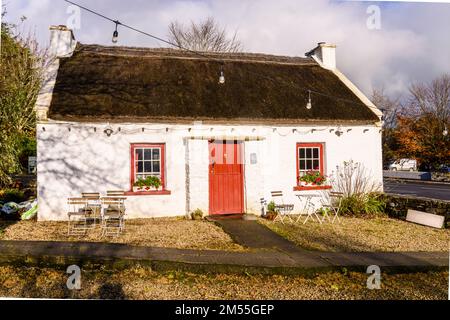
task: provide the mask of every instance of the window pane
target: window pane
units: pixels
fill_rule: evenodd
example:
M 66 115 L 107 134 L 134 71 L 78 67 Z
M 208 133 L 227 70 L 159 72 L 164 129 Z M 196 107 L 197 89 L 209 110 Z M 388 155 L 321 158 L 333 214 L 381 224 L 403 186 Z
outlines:
M 305 158 L 305 149 L 304 148 L 300 148 L 299 151 L 299 158 Z
M 139 173 L 143 173 L 143 161 L 138 161 L 137 165 L 138 164 L 137 168 L 138 166 L 137 171 Z
M 300 160 L 300 170 L 305 170 L 306 169 L 305 166 L 305 160 Z
M 312 152 L 311 148 L 306 148 L 306 158 L 311 158 L 312 156 Z
M 151 153 L 152 149 L 144 149 L 144 160 L 151 160 Z
M 145 161 L 144 164 L 144 171 L 147 173 L 152 172 L 152 170 L 151 161 Z
M 160 162 L 158 161 L 153 161 L 153 171 L 151 172 L 156 173 L 160 173 Z
M 314 170 L 318 170 L 320 169 L 319 166 L 319 160 L 313 160 L 313 168 Z
M 143 160 L 143 149 L 137 149 L 136 148 L 135 153 L 136 160 Z
M 152 149 L 153 151 L 153 155 L 152 159 L 155 160 L 160 160 L 160 149 L 158 148 L 154 149 Z
M 318 159 L 319 157 L 319 149 L 317 148 L 313 148 L 313 158 L 314 158 Z
M 312 160 L 306 160 L 306 168 L 307 170 L 311 170 L 313 168 L 312 165 Z

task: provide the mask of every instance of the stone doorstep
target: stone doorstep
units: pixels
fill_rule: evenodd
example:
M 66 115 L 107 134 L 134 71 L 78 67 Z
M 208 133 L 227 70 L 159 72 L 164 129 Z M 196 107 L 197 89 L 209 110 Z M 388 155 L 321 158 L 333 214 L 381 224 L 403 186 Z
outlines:
M 369 265 L 378 265 L 386 272 L 400 272 L 436 270 L 443 270 L 448 268 L 448 254 L 444 252 L 411 252 L 393 253 L 385 252 L 349 253 L 314 252 L 287 254 L 279 251 L 271 250 L 248 252 L 241 252 L 144 247 L 132 246 L 120 244 L 54 242 L 0 241 L 0 264 L 21 264 L 63 266 L 74 263 L 80 263 L 84 265 L 112 265 L 112 267 L 135 265 L 149 265 L 156 270 L 183 270 L 193 272 L 205 272 L 212 273 L 229 272 L 238 273 L 251 271 L 256 274 L 260 273 L 283 274 L 309 274 L 313 272 L 341 271 L 343 267 L 352 270 L 364 271 Z

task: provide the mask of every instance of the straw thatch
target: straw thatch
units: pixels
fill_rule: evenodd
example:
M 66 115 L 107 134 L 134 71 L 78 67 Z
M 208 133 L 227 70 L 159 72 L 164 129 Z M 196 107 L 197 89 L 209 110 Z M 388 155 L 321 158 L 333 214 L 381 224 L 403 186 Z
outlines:
M 61 59 L 60 66 L 49 112 L 49 118 L 57 120 L 90 121 L 117 121 L 198 120 L 230 120 L 271 122 L 276 121 L 358 121 L 371 122 L 378 121 L 378 117 L 330 71 L 322 68 L 312 58 L 285 57 L 256 54 L 239 53 L 235 54 L 210 54 L 206 57 L 171 49 L 148 49 L 117 47 L 108 47 L 78 44 L 72 57 Z M 311 93 L 313 109 L 307 110 L 305 106 L 308 99 L 307 89 L 322 93 L 333 97 Z M 226 80 L 225 84 L 219 84 L 218 80 L 222 63 Z

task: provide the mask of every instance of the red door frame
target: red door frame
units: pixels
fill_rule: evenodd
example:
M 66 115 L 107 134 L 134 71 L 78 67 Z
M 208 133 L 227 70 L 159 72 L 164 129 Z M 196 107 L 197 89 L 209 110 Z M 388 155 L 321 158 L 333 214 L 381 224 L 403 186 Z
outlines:
M 244 213 L 244 171 L 245 167 L 243 162 L 244 146 L 243 141 L 237 140 L 209 140 L 208 143 L 208 152 L 209 162 L 208 166 L 209 184 L 209 214 L 212 215 L 230 214 L 231 213 L 236 214 L 240 214 Z M 234 203 L 235 206 L 240 208 L 237 210 L 231 210 L 235 212 L 230 212 L 229 208 L 214 208 L 214 196 L 213 189 L 217 191 L 217 186 L 215 189 L 213 186 L 213 169 L 211 153 L 211 144 L 214 143 L 221 144 L 222 148 L 227 142 L 233 141 L 236 146 L 236 150 L 240 157 L 240 163 L 225 164 L 232 166 L 238 166 L 240 174 L 239 185 L 238 187 L 240 195 L 239 199 L 239 204 Z M 224 188 L 230 187 L 229 185 L 225 185 Z M 215 195 L 220 196 L 220 193 Z

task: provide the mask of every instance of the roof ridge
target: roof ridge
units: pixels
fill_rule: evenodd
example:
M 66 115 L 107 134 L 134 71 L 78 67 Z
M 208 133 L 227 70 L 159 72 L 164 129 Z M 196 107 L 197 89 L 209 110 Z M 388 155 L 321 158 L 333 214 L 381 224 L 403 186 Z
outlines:
M 203 60 L 216 60 L 249 62 L 282 64 L 295 65 L 315 65 L 318 63 L 313 59 L 308 57 L 288 56 L 275 55 L 262 53 L 240 52 L 234 53 L 220 52 L 222 53 L 210 52 L 200 52 L 198 53 L 211 56 L 211 59 L 191 52 L 179 49 L 165 48 L 154 48 L 132 47 L 122 46 L 118 47 L 114 46 L 110 46 L 94 45 L 78 43 L 75 52 L 84 52 L 107 56 L 137 57 L 152 58 L 165 58 Z

